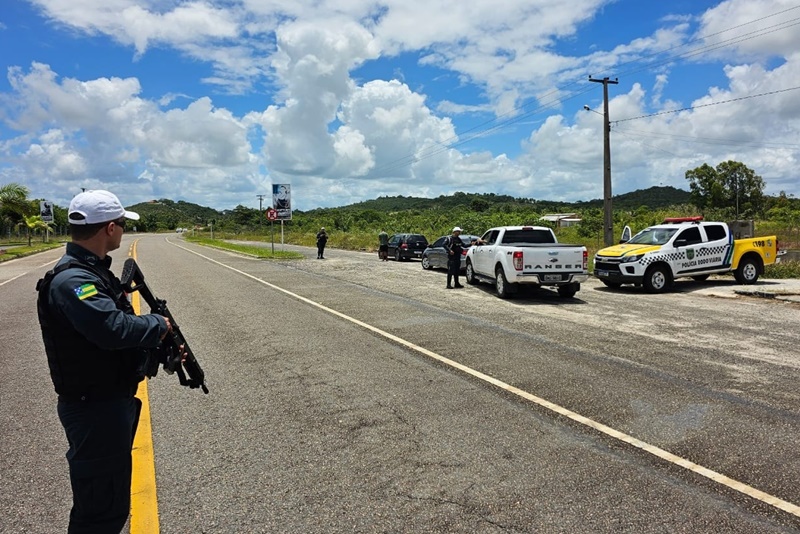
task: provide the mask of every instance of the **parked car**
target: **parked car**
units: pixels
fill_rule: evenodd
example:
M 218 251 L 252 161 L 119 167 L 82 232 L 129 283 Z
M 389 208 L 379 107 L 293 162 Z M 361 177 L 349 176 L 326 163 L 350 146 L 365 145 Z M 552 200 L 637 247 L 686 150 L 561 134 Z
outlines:
M 421 258 L 423 252 L 428 245 L 427 239 L 423 235 L 419 234 L 402 233 L 390 236 L 388 246 L 388 255 L 398 261 L 407 260 L 413 258 Z
M 424 250 L 421 257 L 423 269 L 443 268 L 447 268 L 448 258 L 448 254 L 444 247 L 445 240 L 450 236 L 442 236 Z M 460 237 L 464 245 L 461 258 L 461 270 L 465 270 L 465 263 L 467 252 L 473 241 L 475 241 L 480 237 L 475 235 L 461 235 Z

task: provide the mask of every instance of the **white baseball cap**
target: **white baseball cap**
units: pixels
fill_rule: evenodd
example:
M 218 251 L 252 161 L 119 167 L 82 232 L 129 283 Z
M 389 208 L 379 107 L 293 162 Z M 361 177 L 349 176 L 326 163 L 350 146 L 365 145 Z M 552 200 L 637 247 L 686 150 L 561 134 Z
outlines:
M 453 228 L 452 232 L 462 232 L 462 229 L 459 227 L 457 226 Z
M 68 213 L 69 223 L 75 225 L 85 225 L 108 222 L 123 217 L 134 220 L 139 220 L 140 216 L 136 212 L 126 211 L 118 199 L 113 193 L 103 190 L 89 190 L 76 195 L 70 203 Z

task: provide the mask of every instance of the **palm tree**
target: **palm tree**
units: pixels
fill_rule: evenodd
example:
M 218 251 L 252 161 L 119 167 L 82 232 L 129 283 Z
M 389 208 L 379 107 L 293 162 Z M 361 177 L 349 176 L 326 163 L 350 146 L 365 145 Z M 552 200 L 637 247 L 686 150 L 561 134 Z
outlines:
M 31 246 L 32 235 L 32 231 L 39 230 L 44 230 L 45 234 L 43 242 L 52 229 L 50 224 L 43 221 L 41 215 L 37 214 L 35 215 L 27 216 L 23 215 L 24 221 L 18 224 L 19 227 L 26 227 L 29 247 Z
M 10 183 L 5 185 L 0 186 L 0 209 L 4 208 L 11 211 L 22 215 L 30 210 L 30 204 L 27 199 L 29 191 L 26 187 L 15 183 Z
M 0 228 L 8 227 L 10 228 L 26 214 L 31 212 L 31 206 L 27 198 L 29 192 L 27 188 L 21 185 L 14 183 L 10 183 L 5 185 L 0 186 Z

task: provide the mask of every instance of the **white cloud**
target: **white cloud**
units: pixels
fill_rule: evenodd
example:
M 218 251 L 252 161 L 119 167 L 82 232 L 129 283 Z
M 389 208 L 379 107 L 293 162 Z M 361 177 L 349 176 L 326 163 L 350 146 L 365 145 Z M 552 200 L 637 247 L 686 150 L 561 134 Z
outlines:
M 154 51 L 179 53 L 183 61 L 202 62 L 212 69 L 202 82 L 230 94 L 259 94 L 236 112 L 214 104 L 223 99 L 202 87 L 190 97 L 185 88 L 153 96 L 153 81 L 143 76 L 59 77 L 59 67 L 36 62 L 9 66 L 10 91 L 0 95 L 0 115 L 6 128 L 0 144 L 1 180 L 29 180 L 35 195 L 59 190 L 63 202 L 79 187 L 120 187 L 139 199 L 164 197 L 186 199 L 222 208 L 250 202 L 272 182 L 292 183 L 298 209 L 341 204 L 392 194 L 431 196 L 465 190 L 569 201 L 602 197 L 602 119 L 596 113 L 571 112 L 585 103 L 566 100 L 586 90 L 588 74 L 650 71 L 648 81 L 614 88 L 610 112 L 613 121 L 691 106 L 696 109 L 617 123 L 612 130 L 612 169 L 616 193 L 661 184 L 686 188 L 684 171 L 702 164 L 737 158 L 764 176 L 770 192 L 786 189 L 800 194 L 795 175 L 800 127 L 800 101 L 796 92 L 777 92 L 799 85 L 800 33 L 774 25 L 797 17 L 789 0 L 728 0 L 691 18 L 679 13 L 663 18 L 657 30 L 611 47 L 598 45 L 581 50 L 559 45 L 575 41 L 611 0 L 424 1 L 420 0 L 284 0 L 195 1 L 119 0 L 31 0 L 56 26 L 122 44 L 138 59 Z M 443 94 L 435 101 L 418 88 L 434 88 L 436 80 L 408 81 L 398 76 L 353 77 L 353 70 L 410 58 L 458 80 L 469 96 Z M 691 35 L 712 36 L 693 47 L 717 43 L 760 28 L 761 35 L 689 58 L 720 74 L 718 87 L 691 87 L 679 76 L 680 62 L 661 61 L 682 52 Z M 484 145 L 459 132 L 449 114 L 463 114 L 454 120 L 494 111 L 500 136 L 480 138 L 488 144 L 501 137 L 504 144 Z M 532 121 L 512 123 L 519 137 L 511 139 L 512 124 L 504 122 L 527 111 Z M 772 90 L 770 97 L 748 98 Z M 723 106 L 706 104 L 739 99 Z M 381 72 L 399 72 L 395 65 Z
M 725 58 L 748 57 L 757 59 L 777 55 L 792 56 L 800 47 L 800 36 L 793 21 L 800 13 L 797 3 L 793 0 L 761 0 L 757 2 L 746 0 L 727 0 L 706 11 L 701 18 L 701 25 L 697 33 L 697 37 L 705 37 L 702 45 L 713 45 L 717 43 L 729 43 L 730 46 L 719 48 L 709 53 L 707 57 L 720 57 Z
M 686 189 L 685 171 L 706 163 L 714 166 L 729 159 L 745 162 L 766 180 L 768 193 L 776 194 L 781 190 L 797 191 L 796 171 L 791 169 L 797 159 L 800 124 L 800 106 L 796 90 L 759 98 L 748 98 L 753 95 L 797 86 L 800 72 L 800 55 L 794 55 L 778 68 L 768 72 L 758 65 L 746 64 L 725 67 L 728 84 L 726 88 L 711 88 L 707 94 L 686 105 L 694 109 L 613 124 L 615 118 L 633 118 L 649 115 L 644 88 L 636 84 L 628 93 L 611 98 L 609 115 L 612 119 L 612 175 L 615 192 L 624 192 L 656 185 L 669 185 Z M 542 127 L 531 135 L 523 160 L 529 161 L 545 190 L 560 191 L 560 195 L 538 194 L 540 198 L 576 199 L 574 187 L 583 192 L 581 198 L 602 198 L 602 117 L 594 113 L 577 113 L 573 125 L 560 116 L 550 117 Z M 586 167 L 594 160 L 595 175 L 587 174 Z M 734 101 L 723 105 L 710 105 L 722 101 Z M 675 109 L 674 102 L 662 109 Z
M 233 11 L 221 7 L 216 9 L 206 2 L 184 2 L 167 10 L 159 11 L 157 2 L 138 2 L 134 0 L 34 0 L 50 17 L 70 26 L 91 33 L 103 33 L 126 45 L 133 45 L 138 54 L 144 54 L 150 44 L 169 44 L 179 48 L 183 44 L 238 37 L 240 30 Z
M 84 82 L 74 79 L 60 80 L 47 65 L 35 64 L 27 74 L 18 69 L 11 69 L 10 80 L 16 91 L 9 122 L 14 128 L 37 133 L 22 136 L 14 143 L 7 143 L 8 160 L 14 160 L 18 166 L 17 171 L 47 191 L 46 183 L 73 183 L 68 189 L 73 192 L 80 187 L 98 187 L 102 183 L 126 188 L 136 184 L 139 176 L 151 176 L 151 184 L 161 184 L 160 188 L 153 187 L 154 193 L 169 192 L 172 197 L 181 198 L 188 183 L 197 180 L 194 169 L 210 169 L 197 184 L 218 188 L 215 178 L 234 184 L 242 180 L 241 173 L 252 173 L 258 162 L 247 139 L 247 128 L 227 110 L 214 109 L 208 98 L 202 98 L 181 109 L 161 110 L 155 103 L 139 98 L 140 87 L 137 79 L 103 78 Z M 11 154 L 25 140 L 29 140 L 23 155 L 14 158 Z M 192 175 L 178 176 L 168 168 L 190 170 Z M 229 184 L 221 189 L 236 192 L 237 188 Z M 66 190 L 58 200 L 70 199 Z M 215 200 L 214 194 L 206 194 L 209 200 Z

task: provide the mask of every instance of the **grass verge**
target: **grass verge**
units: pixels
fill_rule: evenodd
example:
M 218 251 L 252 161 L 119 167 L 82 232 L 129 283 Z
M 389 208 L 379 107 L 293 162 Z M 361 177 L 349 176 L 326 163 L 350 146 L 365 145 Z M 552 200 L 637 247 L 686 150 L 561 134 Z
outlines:
M 237 244 L 231 243 L 223 240 L 198 237 L 185 236 L 186 241 L 198 244 L 222 249 L 240 253 L 264 259 L 302 259 L 306 256 L 300 253 L 291 251 L 272 251 L 271 247 L 267 247 Z
M 65 244 L 61 242 L 51 242 L 47 243 L 35 243 L 30 246 L 24 245 L 11 248 L 6 248 L 2 245 L 0 245 L 0 262 L 8 261 L 14 259 L 61 247 Z
M 779 263 L 765 266 L 764 278 L 772 279 L 793 279 L 800 278 L 800 262 L 796 261 L 782 261 Z

